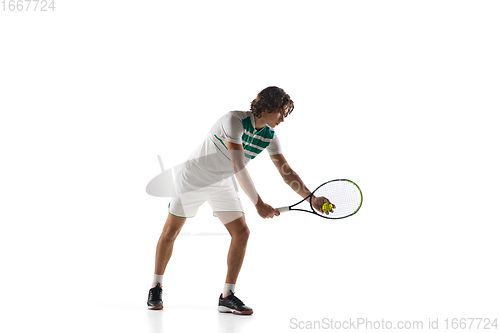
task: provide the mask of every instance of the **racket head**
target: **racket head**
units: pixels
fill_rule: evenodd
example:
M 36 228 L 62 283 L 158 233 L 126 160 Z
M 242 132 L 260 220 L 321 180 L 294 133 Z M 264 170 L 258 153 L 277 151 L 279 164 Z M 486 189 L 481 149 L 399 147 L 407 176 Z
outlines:
M 363 201 L 362 193 L 358 185 L 347 179 L 335 179 L 327 182 L 319 186 L 312 194 L 316 197 L 326 197 L 336 208 L 327 215 L 325 212 L 316 210 L 313 206 L 311 200 L 310 205 L 312 212 L 324 218 L 331 219 L 341 219 L 353 215 L 359 211 Z

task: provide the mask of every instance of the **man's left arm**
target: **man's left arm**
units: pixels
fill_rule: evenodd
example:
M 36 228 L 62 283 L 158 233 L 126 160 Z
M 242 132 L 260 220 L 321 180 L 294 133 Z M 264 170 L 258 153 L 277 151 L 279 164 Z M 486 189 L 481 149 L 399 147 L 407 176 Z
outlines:
M 305 198 L 311 194 L 311 192 L 306 186 L 297 173 L 295 173 L 286 160 L 282 154 L 277 154 L 270 156 L 274 164 L 278 170 L 284 181 L 287 184 L 297 193 L 303 198 Z M 321 197 L 315 197 L 314 195 L 307 199 L 309 203 L 312 197 L 312 203 L 314 208 L 319 211 L 322 211 L 322 207 L 325 202 L 331 204 L 327 198 Z

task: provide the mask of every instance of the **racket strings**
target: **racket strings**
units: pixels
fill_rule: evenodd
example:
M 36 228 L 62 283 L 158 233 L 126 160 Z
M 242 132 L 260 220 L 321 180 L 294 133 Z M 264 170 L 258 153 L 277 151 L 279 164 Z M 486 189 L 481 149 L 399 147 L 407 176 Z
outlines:
M 362 196 L 358 187 L 352 182 L 345 180 L 341 180 L 339 181 L 333 181 L 325 184 L 320 187 L 314 192 L 314 196 L 327 198 L 336 207 L 331 213 L 327 214 L 321 210 L 317 210 L 313 207 L 314 211 L 320 215 L 327 218 L 340 218 L 349 216 L 356 212 L 359 208 L 362 202 Z

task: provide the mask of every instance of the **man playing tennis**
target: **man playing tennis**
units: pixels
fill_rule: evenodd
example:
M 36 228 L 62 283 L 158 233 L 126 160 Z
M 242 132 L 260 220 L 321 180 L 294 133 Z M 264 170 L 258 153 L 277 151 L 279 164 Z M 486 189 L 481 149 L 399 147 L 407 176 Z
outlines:
M 231 235 L 231 241 L 227 259 L 228 270 L 222 293 L 219 298 L 219 311 L 250 316 L 254 311 L 234 295 L 235 285 L 244 259 L 249 233 L 240 199 L 235 188 L 234 174 L 241 187 L 254 204 L 259 215 L 263 218 L 272 218 L 281 214 L 277 210 L 263 201 L 256 190 L 245 165 L 266 149 L 285 182 L 303 198 L 311 194 L 300 178 L 291 168 L 283 156 L 279 140 L 274 130 L 294 109 L 294 103 L 282 88 L 268 87 L 260 92 L 251 104 L 251 111 L 233 111 L 226 114 L 216 122 L 209 132 L 206 139 L 194 152 L 176 175 L 175 183 L 177 196 L 172 199 L 169 205 L 169 213 L 157 245 L 154 278 L 148 297 L 148 308 L 154 310 L 163 309 L 162 286 L 163 275 L 172 253 L 174 242 L 188 217 L 194 217 L 199 207 L 206 201 L 212 206 L 214 216 L 218 217 Z M 312 196 L 312 206 L 320 212 L 324 203 L 329 201 L 325 198 Z

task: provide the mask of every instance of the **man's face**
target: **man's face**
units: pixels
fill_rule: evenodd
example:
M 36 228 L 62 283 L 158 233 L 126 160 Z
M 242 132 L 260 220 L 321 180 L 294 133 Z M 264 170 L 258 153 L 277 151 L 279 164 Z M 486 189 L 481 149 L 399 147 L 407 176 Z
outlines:
M 282 114 L 278 111 L 273 111 L 271 112 L 265 112 L 261 114 L 263 119 L 265 120 L 268 125 L 272 128 L 276 127 L 278 124 L 284 121 L 284 118 Z

